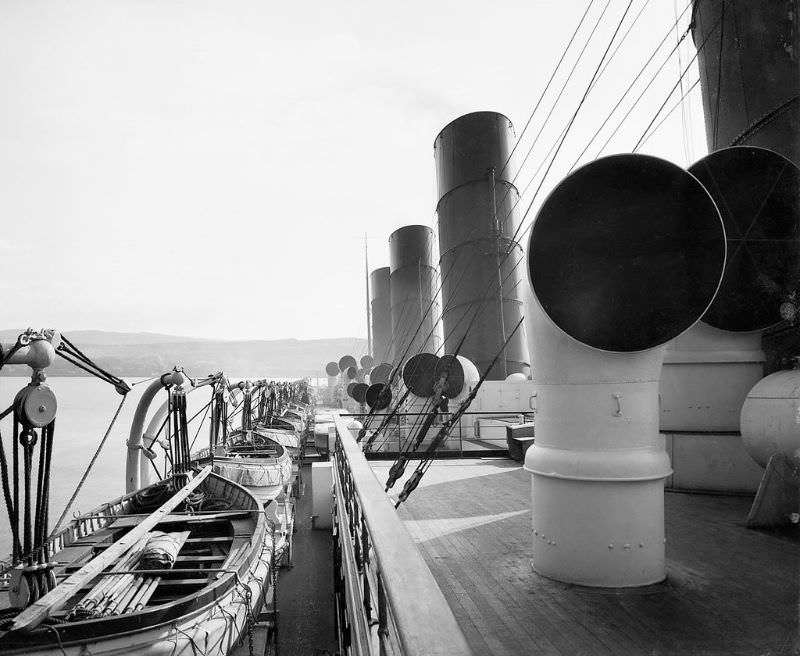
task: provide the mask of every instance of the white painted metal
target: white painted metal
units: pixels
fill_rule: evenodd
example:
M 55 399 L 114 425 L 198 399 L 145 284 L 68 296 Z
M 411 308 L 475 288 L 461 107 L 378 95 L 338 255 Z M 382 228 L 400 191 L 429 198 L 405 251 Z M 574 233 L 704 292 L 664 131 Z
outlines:
M 606 353 L 584 346 L 566 335 L 552 324 L 535 300 L 527 304 L 536 404 L 536 443 L 527 451 L 524 468 L 532 474 L 533 566 L 540 574 L 566 582 L 597 587 L 632 587 L 655 583 L 665 578 L 664 514 L 663 494 L 664 480 L 670 473 L 669 461 L 658 433 L 658 390 L 664 347 L 636 353 Z
M 141 472 L 140 462 L 142 454 L 143 443 L 142 439 L 144 424 L 150 405 L 158 392 L 167 385 L 182 385 L 186 379 L 182 372 L 173 371 L 165 374 L 148 385 L 138 403 L 127 442 L 128 450 L 126 464 L 126 492 L 131 493 L 141 488 Z
M 352 490 L 357 500 L 361 518 L 366 525 L 372 543 L 370 553 L 370 567 L 378 570 L 386 600 L 386 614 L 390 619 L 388 632 L 395 631 L 400 645 L 399 653 L 411 656 L 467 656 L 473 653 L 446 600 L 402 520 L 398 515 L 362 452 L 360 447 L 350 435 L 344 417 L 335 417 L 342 448 L 341 453 L 351 474 Z M 362 607 L 348 608 L 349 612 L 364 612 Z M 335 492 L 338 496 L 346 492 L 338 487 Z M 345 539 L 349 532 L 344 530 Z
M 332 453 L 335 447 L 336 429 L 335 424 L 328 424 L 327 427 L 326 445 L 328 454 Z
M 662 431 L 737 431 L 739 427 L 739 415 L 745 398 L 752 387 L 762 378 L 765 355 L 761 347 L 761 331 L 741 333 L 717 329 L 701 322 L 668 344 L 660 384 L 660 425 Z
M 3 364 L 15 365 L 19 364 L 27 365 L 36 370 L 44 369 L 52 365 L 56 358 L 55 347 L 59 345 L 61 341 L 60 334 L 50 330 L 46 330 L 41 333 L 26 334 L 21 338 L 24 345 L 9 355 L 5 355 Z M 7 354 L 13 350 L 15 344 L 0 344 L 0 353 Z
M 129 451 L 129 457 L 138 457 L 139 467 L 139 487 L 148 487 L 152 482 L 152 475 L 153 469 L 146 455 L 142 458 L 143 454 L 151 453 L 169 410 L 169 403 L 166 399 L 156 411 L 141 436 L 140 441 L 142 448 L 137 450 L 138 454 L 134 454 Z M 182 374 L 176 375 L 174 371 L 170 376 L 169 380 L 181 381 L 172 384 L 183 385 L 189 382 L 191 387 L 185 393 L 189 394 L 199 388 L 211 384 L 213 378 L 205 379 L 199 383 L 187 378 Z M 152 402 L 152 398 L 144 412 L 147 412 Z M 156 392 L 160 389 L 156 385 Z M 134 490 L 126 490 L 129 492 Z
M 454 408 L 465 399 L 476 385 L 480 378 L 480 373 L 476 365 L 469 359 L 460 355 L 455 356 L 462 367 L 464 378 L 464 385 L 460 393 L 449 400 Z
M 741 411 L 741 432 L 745 447 L 749 454 L 761 467 L 765 467 L 772 455 L 781 454 L 793 459 L 800 460 L 800 370 L 776 372 L 758 382 L 748 394 Z
M 327 387 L 325 391 L 324 397 L 324 403 L 329 406 L 333 405 L 335 400 L 334 395 L 338 381 L 338 377 L 334 376 L 327 376 Z
M 316 462 L 312 464 L 311 478 L 312 494 L 312 508 L 313 526 L 317 529 L 332 529 L 332 487 L 333 481 L 332 466 L 331 462 Z

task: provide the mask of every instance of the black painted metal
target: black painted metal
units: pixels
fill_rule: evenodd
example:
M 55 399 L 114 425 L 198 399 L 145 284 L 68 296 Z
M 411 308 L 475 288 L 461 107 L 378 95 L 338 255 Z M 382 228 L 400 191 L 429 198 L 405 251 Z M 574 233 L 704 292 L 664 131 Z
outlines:
M 663 344 L 690 327 L 707 310 L 719 285 L 725 263 L 725 236 L 722 222 L 712 198 L 693 176 L 670 162 L 645 155 L 627 154 L 599 159 L 573 172 L 552 191 L 536 217 L 528 246 L 529 270 L 534 293 L 546 314 L 564 332 L 588 346 L 609 351 L 639 351 Z
M 403 367 L 402 375 L 403 381 L 408 389 L 417 396 L 422 397 L 430 397 L 434 391 L 435 373 L 436 367 L 439 361 L 438 357 L 430 353 L 419 353 L 408 360 Z
M 485 177 L 488 168 L 495 167 L 498 179 L 513 180 L 513 173 L 501 172 L 509 158 L 514 141 L 513 125 L 507 117 L 497 112 L 482 111 L 463 115 L 455 119 L 443 128 L 434 141 L 434 150 L 438 193 L 437 200 L 460 185 Z
M 409 224 L 392 233 L 389 238 L 390 256 L 390 290 L 393 345 L 392 359 L 397 360 L 424 351 L 435 351 L 440 345 L 440 334 L 433 328 L 440 314 L 436 296 L 435 248 L 432 230 L 426 226 Z
M 749 331 L 766 328 L 781 321 L 780 307 L 800 285 L 800 170 L 783 156 L 766 149 L 747 146 L 719 150 L 700 160 L 689 168 L 689 172 L 699 179 L 716 203 L 724 222 L 728 249 L 724 276 L 715 300 L 703 317 L 703 321 L 717 328 L 735 331 Z
M 390 405 L 392 398 L 391 389 L 384 383 L 378 382 L 370 385 L 367 390 L 365 396 L 366 403 L 372 410 L 379 411 L 385 409 Z
M 357 363 L 354 357 L 350 355 L 342 356 L 338 362 L 339 370 L 341 372 L 345 372 L 351 367 L 357 368 Z
M 366 393 L 369 387 L 366 383 L 356 383 L 352 390 L 352 398 L 359 403 L 364 403 L 366 399 Z
M 370 275 L 370 304 L 373 345 L 373 356 L 376 361 L 383 361 L 391 357 L 392 327 L 391 318 L 390 267 L 382 267 L 372 271 Z
M 752 145 L 768 148 L 785 156 L 800 167 L 800 82 L 800 30 L 798 26 L 800 2 L 796 0 L 753 1 L 749 0 L 695 0 L 693 10 L 693 38 L 698 51 L 700 78 L 706 122 L 707 143 L 710 151 L 733 145 Z
M 393 367 L 390 363 L 384 362 L 372 368 L 369 374 L 370 382 L 373 383 L 388 383 Z
M 447 374 L 447 382 L 442 391 L 443 395 L 449 398 L 453 398 L 459 395 L 464 387 L 465 380 L 464 369 L 455 355 L 443 355 L 436 364 L 434 372 L 434 380 L 439 379 L 443 374 Z
M 473 361 L 481 371 L 486 369 L 504 342 L 507 331 L 516 325 L 523 313 L 519 284 L 523 277 L 522 268 L 515 266 L 524 258 L 521 245 L 512 240 L 519 222 L 518 202 L 519 194 L 513 184 L 516 169 L 509 160 L 514 139 L 513 126 L 505 116 L 492 112 L 478 112 L 460 117 L 444 128 L 434 142 L 438 187 L 437 209 L 440 251 L 445 349 L 452 353 L 460 346 L 459 353 Z M 529 361 L 524 334 L 518 334 L 508 345 L 502 359 L 492 371 L 490 379 L 501 380 L 511 373 L 528 371 Z

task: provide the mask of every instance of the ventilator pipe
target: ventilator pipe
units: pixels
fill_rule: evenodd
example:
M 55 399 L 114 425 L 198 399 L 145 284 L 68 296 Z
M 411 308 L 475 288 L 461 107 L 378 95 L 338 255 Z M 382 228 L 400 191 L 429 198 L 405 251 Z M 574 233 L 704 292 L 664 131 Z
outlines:
M 159 378 L 148 385 L 138 403 L 133 419 L 129 436 L 127 443 L 128 451 L 126 463 L 126 493 L 134 492 L 141 488 L 141 479 L 140 468 L 141 452 L 143 447 L 142 438 L 144 424 L 150 405 L 158 392 L 165 387 L 172 385 L 182 385 L 187 380 L 183 372 L 175 370 L 164 374 Z
M 448 373 L 450 380 L 444 391 L 445 396 L 450 400 L 451 407 L 455 407 L 467 398 L 480 379 L 480 373 L 476 365 L 469 359 L 461 355 L 444 355 L 437 365 L 435 372 L 437 378 L 444 372 Z M 457 364 L 451 363 L 454 356 Z
M 142 438 L 143 448 L 139 451 L 151 452 L 159 431 L 166 417 L 169 410 L 169 400 L 163 402 L 151 419 L 143 433 Z M 140 477 L 139 486 L 137 489 L 147 487 L 152 483 L 150 477 L 152 469 L 148 463 L 149 457 L 142 458 L 140 455 L 139 460 Z M 189 383 L 190 387 L 186 392 L 187 395 L 202 387 L 216 383 L 216 378 L 210 378 L 200 381 L 190 379 L 186 379 Z
M 531 475 L 533 567 L 537 572 L 560 581 L 587 586 L 620 588 L 649 585 L 665 579 L 664 480 L 672 471 L 659 431 L 659 383 L 666 344 L 688 330 L 706 312 L 718 291 L 725 264 L 725 231 L 715 203 L 698 180 L 670 162 L 641 154 L 604 157 L 574 171 L 551 192 L 534 221 L 528 248 L 529 297 L 526 309 L 535 401 L 536 441 L 526 453 L 524 467 Z
M 327 376 L 327 387 L 324 396 L 324 403 L 329 406 L 333 404 L 334 400 L 334 394 L 338 381 L 337 376 Z
M 528 332 L 533 356 L 532 377 L 536 392 L 536 443 L 526 453 L 524 469 L 532 474 L 533 564 L 536 572 L 561 581 L 589 586 L 624 587 L 647 585 L 665 579 L 664 480 L 671 472 L 669 459 L 660 441 L 658 429 L 658 390 L 664 347 L 633 353 L 605 353 L 580 344 L 552 325 L 535 300 L 527 305 Z

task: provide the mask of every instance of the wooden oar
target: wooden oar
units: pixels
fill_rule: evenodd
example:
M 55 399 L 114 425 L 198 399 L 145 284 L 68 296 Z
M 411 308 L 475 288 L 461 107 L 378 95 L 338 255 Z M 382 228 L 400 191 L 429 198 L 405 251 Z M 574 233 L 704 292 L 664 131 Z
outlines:
M 156 526 L 165 515 L 169 513 L 191 494 L 209 474 L 212 469 L 210 465 L 202 470 L 176 494 L 134 528 L 73 574 L 50 592 L 20 613 L 15 619 L 10 631 L 28 632 L 33 630 L 53 612 L 62 607 L 69 599 L 113 562 L 122 556 L 146 533 Z

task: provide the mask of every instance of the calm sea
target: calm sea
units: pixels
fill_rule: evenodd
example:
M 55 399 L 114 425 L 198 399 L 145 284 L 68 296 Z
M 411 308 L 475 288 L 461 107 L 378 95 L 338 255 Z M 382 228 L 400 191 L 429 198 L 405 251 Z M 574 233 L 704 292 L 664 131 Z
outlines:
M 110 385 L 91 377 L 50 377 L 47 382 L 56 395 L 58 403 L 51 470 L 51 497 L 50 517 L 53 524 L 57 521 L 100 443 L 122 398 Z M 74 513 L 88 511 L 123 494 L 125 489 L 126 442 L 137 403 L 149 383 L 145 382 L 134 386 L 133 391 L 127 395 L 121 412 L 94 466 L 70 510 L 68 518 Z M 9 406 L 17 392 L 29 382 L 28 378 L 0 377 L 0 412 Z M 4 500 L 2 499 L 0 517 L 0 559 L 11 552 L 11 532 Z M 202 387 L 187 396 L 189 418 L 209 402 L 211 395 L 211 387 Z M 7 417 L 0 424 L 3 447 L 10 467 L 12 428 L 11 418 Z M 195 444 L 195 450 L 206 445 L 208 438 L 208 423 L 206 419 Z M 163 391 L 151 407 L 151 415 L 167 397 Z M 190 424 L 190 433 L 193 438 L 204 412 Z M 159 470 L 163 472 L 163 458 L 156 460 Z M 38 444 L 35 453 L 38 458 Z

